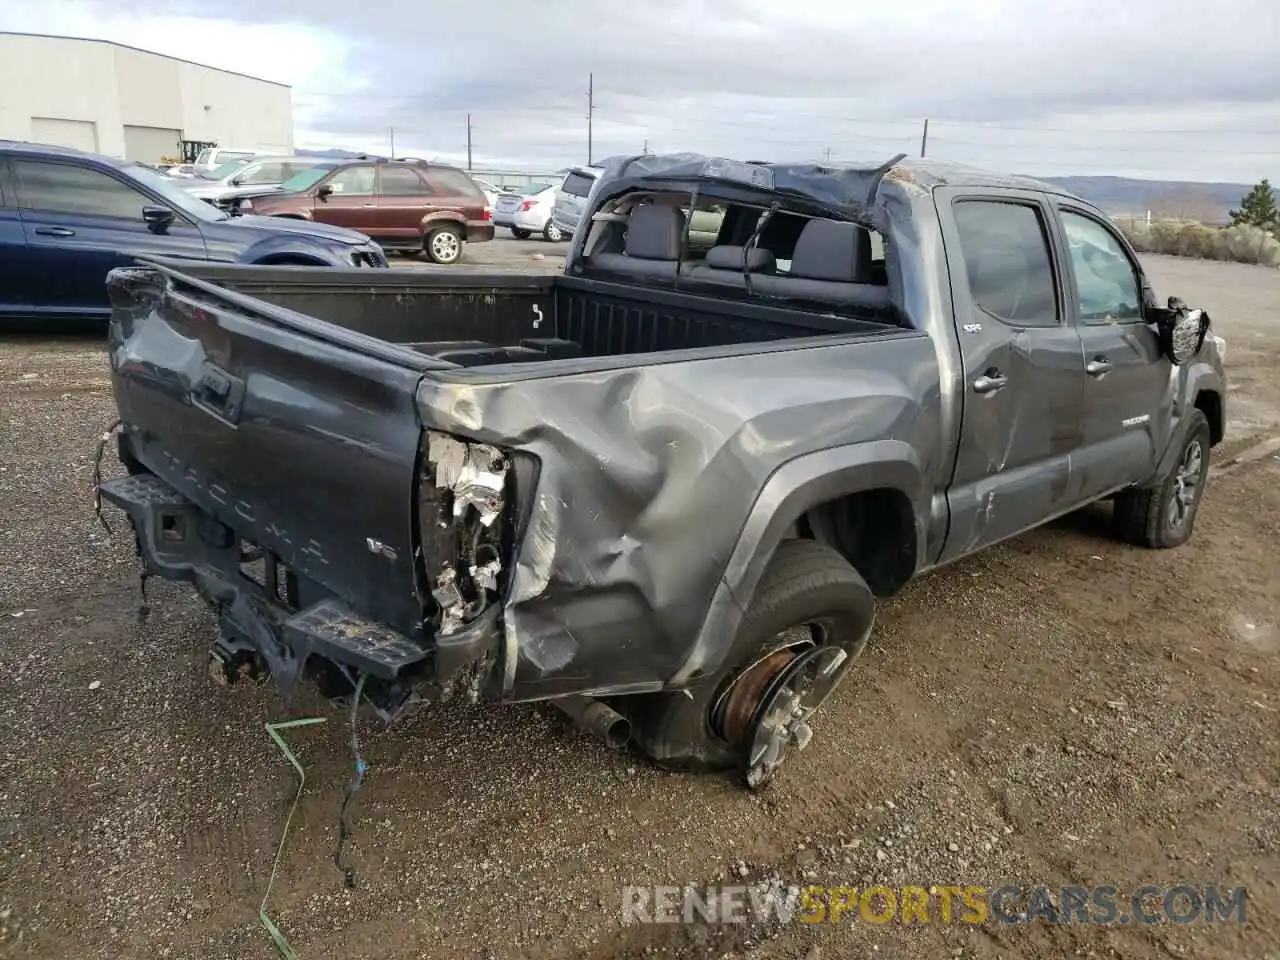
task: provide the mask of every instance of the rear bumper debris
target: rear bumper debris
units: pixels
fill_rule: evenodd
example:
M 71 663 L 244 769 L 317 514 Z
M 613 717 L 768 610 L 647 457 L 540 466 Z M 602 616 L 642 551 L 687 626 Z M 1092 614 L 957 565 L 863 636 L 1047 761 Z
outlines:
M 391 715 L 409 701 L 444 700 L 458 692 L 478 700 L 488 676 L 499 659 L 501 635 L 497 605 L 425 645 L 355 611 L 342 598 L 318 594 L 314 584 L 303 584 L 272 555 L 238 539 L 234 532 L 154 474 L 139 474 L 101 483 L 101 499 L 127 513 L 133 526 L 145 576 L 190 582 L 218 615 L 220 635 L 213 652 L 222 679 L 231 680 L 240 675 L 269 673 L 282 689 L 289 689 L 306 669 L 326 665 L 351 682 L 361 674 L 371 679 L 365 693 L 379 709 Z

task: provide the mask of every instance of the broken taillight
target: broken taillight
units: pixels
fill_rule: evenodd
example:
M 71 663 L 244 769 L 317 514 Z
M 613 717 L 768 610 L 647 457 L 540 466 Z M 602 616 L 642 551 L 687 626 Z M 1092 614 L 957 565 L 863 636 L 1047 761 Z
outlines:
M 448 636 L 470 620 L 496 599 L 506 564 L 504 540 L 510 538 L 504 521 L 510 459 L 506 451 L 433 431 L 426 433 L 418 495 L 420 556 L 425 584 L 439 613 L 438 633 Z

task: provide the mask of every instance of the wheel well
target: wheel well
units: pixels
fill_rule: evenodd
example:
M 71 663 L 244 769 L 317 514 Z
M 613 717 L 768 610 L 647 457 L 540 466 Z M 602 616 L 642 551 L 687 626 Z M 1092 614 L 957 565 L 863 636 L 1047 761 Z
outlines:
M 441 219 L 430 221 L 424 227 L 424 237 L 429 237 L 434 230 L 444 227 L 449 227 L 454 229 L 459 235 L 461 239 L 465 242 L 467 238 L 467 228 L 465 223 L 456 220 Z
M 1203 390 L 1198 392 L 1195 398 L 1194 406 L 1203 412 L 1209 422 L 1211 441 L 1211 446 L 1215 446 L 1221 442 L 1224 436 L 1225 426 L 1223 419 L 1222 403 L 1220 394 L 1211 390 Z
M 324 266 L 328 265 L 322 260 L 301 254 L 275 254 L 263 257 L 253 262 L 259 265 L 287 265 L 310 266 Z
M 906 494 L 891 488 L 879 488 L 847 495 L 812 507 L 802 515 L 795 528 L 799 535 L 828 544 L 840 552 L 862 576 L 877 597 L 889 596 L 898 591 L 914 574 L 917 563 L 917 541 L 913 508 Z

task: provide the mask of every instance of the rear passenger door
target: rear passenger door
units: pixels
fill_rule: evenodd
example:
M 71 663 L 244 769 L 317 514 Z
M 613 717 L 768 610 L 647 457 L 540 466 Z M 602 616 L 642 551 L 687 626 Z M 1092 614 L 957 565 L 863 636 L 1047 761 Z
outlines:
M 7 157 L 0 155 L 0 319 L 25 315 L 30 311 L 33 303 L 33 280 L 22 220 L 17 208 L 16 193 L 10 179 Z
M 1145 282 L 1140 266 L 1114 228 L 1092 210 L 1063 202 L 1057 209 L 1071 280 L 1068 291 L 1071 315 L 1084 345 L 1083 447 L 1073 458 L 1073 482 L 1080 484 L 1082 496 L 1092 500 L 1150 475 L 1169 435 L 1173 404 L 1163 402 L 1169 388 L 1171 364 L 1161 351 L 1155 330 L 1143 320 Z
M 942 560 L 948 560 L 1012 536 L 1074 506 L 1070 483 L 1071 453 L 1080 445 L 1083 362 L 1080 338 L 1066 314 L 1065 284 L 1056 267 L 1057 240 L 1051 210 L 1039 194 L 1010 191 L 977 194 L 944 187 L 934 194 L 943 230 L 961 364 L 960 441 L 949 495 L 951 525 Z
M 379 206 L 379 240 L 417 243 L 421 241 L 421 223 L 426 214 L 437 209 L 433 189 L 417 171 L 409 167 L 383 165 L 379 170 L 378 202 Z

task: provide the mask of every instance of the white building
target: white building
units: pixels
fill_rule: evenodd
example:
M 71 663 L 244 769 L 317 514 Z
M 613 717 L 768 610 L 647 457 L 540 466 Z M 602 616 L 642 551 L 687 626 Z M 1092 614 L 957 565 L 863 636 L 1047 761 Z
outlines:
M 37 141 L 147 162 L 180 155 L 180 140 L 215 142 L 220 146 L 250 148 L 290 154 L 293 146 L 291 87 L 102 40 L 0 32 L 0 139 Z

